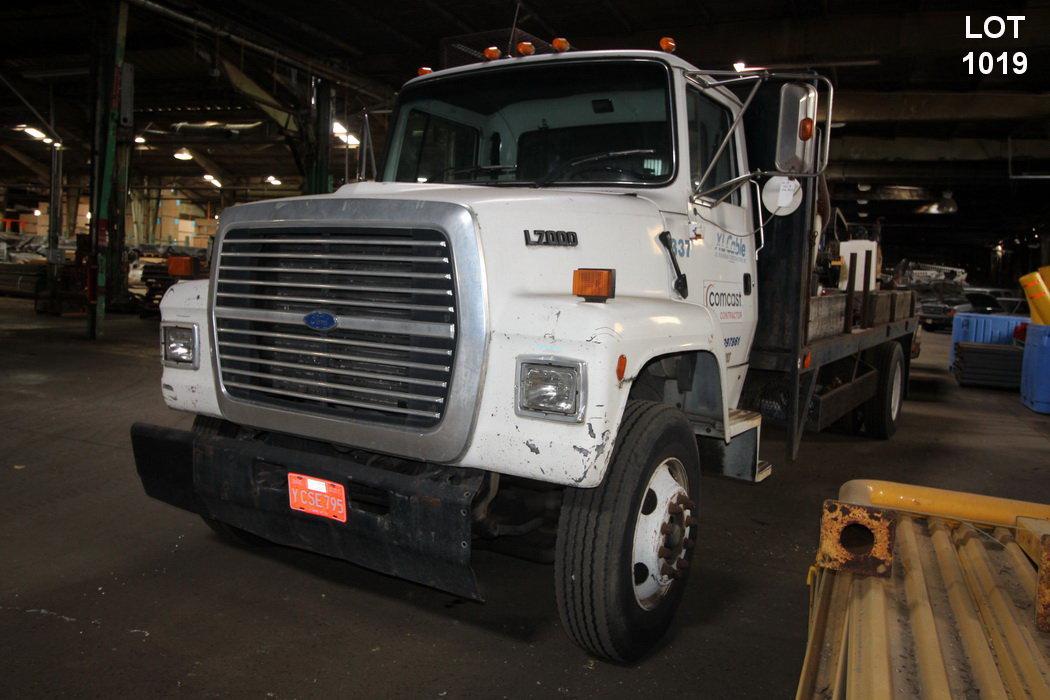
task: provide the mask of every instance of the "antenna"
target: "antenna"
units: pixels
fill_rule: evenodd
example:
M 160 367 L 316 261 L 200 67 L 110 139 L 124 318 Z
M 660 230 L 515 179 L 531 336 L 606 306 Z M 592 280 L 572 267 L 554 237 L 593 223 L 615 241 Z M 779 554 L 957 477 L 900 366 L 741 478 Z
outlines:
M 512 52 L 517 23 L 521 6 L 520 0 L 516 4 L 514 16 L 508 40 L 507 48 L 505 54 L 509 56 L 513 55 Z

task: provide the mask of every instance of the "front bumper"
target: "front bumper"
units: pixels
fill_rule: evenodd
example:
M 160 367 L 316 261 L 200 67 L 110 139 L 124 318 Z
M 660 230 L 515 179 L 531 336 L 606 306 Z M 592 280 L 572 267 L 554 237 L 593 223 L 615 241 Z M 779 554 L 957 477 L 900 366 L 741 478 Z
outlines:
M 147 495 L 177 507 L 215 519 L 277 543 L 342 559 L 374 570 L 437 588 L 466 598 L 483 600 L 471 564 L 471 503 L 483 484 L 484 475 L 478 471 L 419 463 L 403 472 L 372 466 L 342 454 L 310 451 L 136 423 L 130 428 L 137 470 Z M 345 485 L 349 509 L 346 524 L 306 514 L 290 509 L 287 484 L 287 471 L 302 472 Z

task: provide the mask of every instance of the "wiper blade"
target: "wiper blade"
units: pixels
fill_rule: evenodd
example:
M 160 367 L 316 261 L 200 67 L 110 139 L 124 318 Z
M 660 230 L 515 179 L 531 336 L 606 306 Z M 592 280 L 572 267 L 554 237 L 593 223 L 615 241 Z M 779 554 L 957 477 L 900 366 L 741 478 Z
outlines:
M 655 149 L 633 149 L 601 152 L 587 155 L 567 162 L 555 168 L 545 176 L 535 181 L 534 187 L 543 187 L 556 180 L 568 171 L 574 168 L 588 163 L 597 162 L 614 158 L 638 155 L 655 155 Z

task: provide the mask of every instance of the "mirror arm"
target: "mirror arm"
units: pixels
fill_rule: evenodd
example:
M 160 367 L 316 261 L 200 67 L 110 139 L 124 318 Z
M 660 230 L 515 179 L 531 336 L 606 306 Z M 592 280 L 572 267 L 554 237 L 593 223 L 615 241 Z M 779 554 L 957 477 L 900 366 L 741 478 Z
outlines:
M 764 224 L 762 208 L 762 199 L 761 190 L 756 179 L 751 179 L 749 182 L 753 185 L 755 198 L 754 201 L 755 212 L 758 220 L 758 228 L 757 232 L 759 237 L 759 243 L 756 247 L 755 254 L 755 259 L 758 260 L 758 256 L 764 245 Z
M 722 140 L 718 148 L 708 164 L 696 186 L 697 191 L 701 189 L 713 171 L 721 156 L 728 146 L 731 139 L 735 137 L 736 130 L 748 108 L 753 100 L 764 81 L 762 80 L 756 80 L 754 85 L 733 121 L 726 135 Z

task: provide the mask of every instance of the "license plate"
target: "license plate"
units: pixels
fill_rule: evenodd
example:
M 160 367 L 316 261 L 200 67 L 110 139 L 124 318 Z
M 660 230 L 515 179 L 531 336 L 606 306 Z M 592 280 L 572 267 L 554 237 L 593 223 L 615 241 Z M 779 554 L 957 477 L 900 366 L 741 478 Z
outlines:
M 345 523 L 347 519 L 347 505 L 344 486 L 335 482 L 296 473 L 288 472 L 289 505 L 292 509 L 309 514 L 331 519 Z

